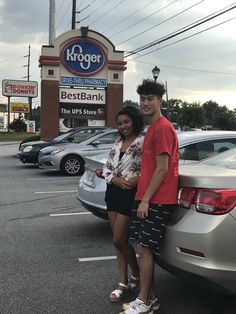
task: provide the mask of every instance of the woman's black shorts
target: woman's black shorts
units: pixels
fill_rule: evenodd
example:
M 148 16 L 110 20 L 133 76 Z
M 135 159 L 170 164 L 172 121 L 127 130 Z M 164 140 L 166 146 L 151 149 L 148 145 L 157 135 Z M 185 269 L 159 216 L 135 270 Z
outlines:
M 105 201 L 107 205 L 107 211 L 111 211 L 119 213 L 123 215 L 131 217 L 133 202 L 135 197 L 136 189 L 124 190 L 113 184 L 107 184 L 107 187 L 105 197 Z

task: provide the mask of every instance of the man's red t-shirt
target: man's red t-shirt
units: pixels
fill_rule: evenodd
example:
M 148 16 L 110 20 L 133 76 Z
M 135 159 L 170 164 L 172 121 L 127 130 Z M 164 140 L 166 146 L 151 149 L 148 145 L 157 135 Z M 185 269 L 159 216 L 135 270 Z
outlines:
M 156 168 L 156 156 L 166 152 L 169 156 L 168 173 L 164 180 L 159 187 L 151 199 L 149 203 L 160 204 L 176 204 L 177 200 L 178 174 L 179 156 L 178 139 L 175 130 L 170 122 L 166 118 L 162 116 L 149 127 L 145 137 L 142 153 L 141 172 L 138 183 L 136 199 L 141 201 L 145 193 Z

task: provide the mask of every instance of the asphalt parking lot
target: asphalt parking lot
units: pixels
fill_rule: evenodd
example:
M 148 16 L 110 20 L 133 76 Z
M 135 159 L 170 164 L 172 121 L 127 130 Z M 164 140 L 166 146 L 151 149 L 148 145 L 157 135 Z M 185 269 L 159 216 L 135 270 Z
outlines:
M 95 217 L 86 211 L 77 201 L 76 194 L 79 177 L 66 177 L 56 172 L 45 171 L 33 165 L 24 165 L 13 156 L 17 150 L 17 144 L 0 145 L 0 169 L 1 173 L 0 200 L 0 248 L 1 252 L 0 267 L 0 314 L 11 313 L 70 313 L 87 314 L 100 313 L 111 314 L 119 313 L 121 303 L 113 304 L 109 303 L 109 293 L 117 287 L 118 279 L 114 249 L 111 243 L 111 233 L 108 222 Z M 236 306 L 235 299 L 229 296 L 224 296 L 173 276 L 160 268 L 156 266 L 156 274 L 157 294 L 161 300 L 160 314 L 234 314 Z M 135 294 L 128 299 L 134 299 Z

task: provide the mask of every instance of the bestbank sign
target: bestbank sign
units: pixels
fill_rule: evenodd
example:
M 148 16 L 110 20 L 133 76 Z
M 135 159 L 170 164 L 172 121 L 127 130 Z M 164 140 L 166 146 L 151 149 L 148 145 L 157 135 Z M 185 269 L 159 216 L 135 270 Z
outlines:
M 70 42 L 66 44 L 62 50 L 61 54 L 61 58 L 64 65 L 66 69 L 70 72 L 74 74 L 85 76 L 95 74 L 101 70 L 105 63 L 105 54 L 102 49 L 96 44 L 86 39 L 78 40 L 78 39 Z
M 106 104 L 105 90 L 100 89 L 88 89 L 64 88 L 60 88 L 59 93 L 59 99 L 60 103 L 71 103 L 90 104 Z

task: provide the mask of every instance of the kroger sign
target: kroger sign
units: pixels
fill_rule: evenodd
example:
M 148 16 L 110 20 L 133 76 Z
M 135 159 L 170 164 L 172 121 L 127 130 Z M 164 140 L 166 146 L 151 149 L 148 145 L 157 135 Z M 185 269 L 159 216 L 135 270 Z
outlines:
M 105 55 L 103 51 L 99 46 L 92 42 L 84 39 L 78 40 L 66 44 L 62 50 L 61 56 L 63 64 L 68 71 L 77 75 L 87 76 L 95 73 L 101 70 L 104 65 L 105 61 Z

